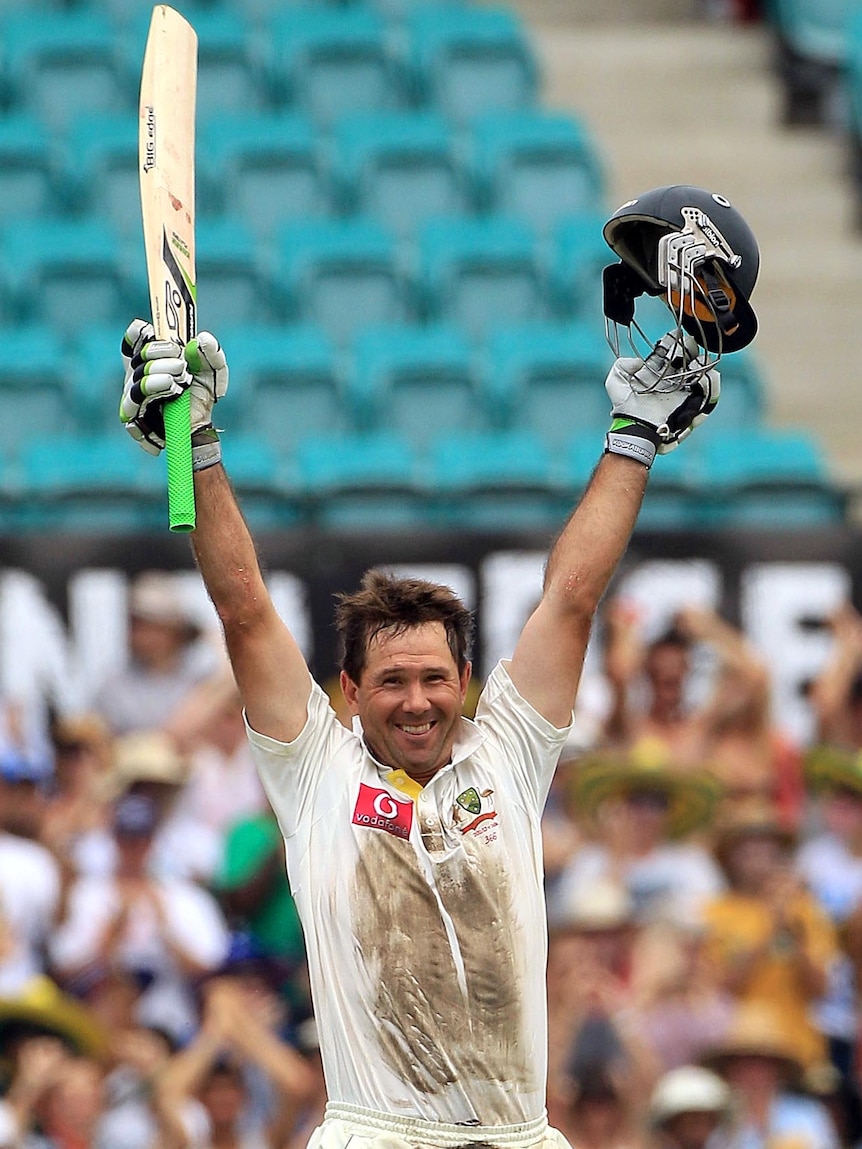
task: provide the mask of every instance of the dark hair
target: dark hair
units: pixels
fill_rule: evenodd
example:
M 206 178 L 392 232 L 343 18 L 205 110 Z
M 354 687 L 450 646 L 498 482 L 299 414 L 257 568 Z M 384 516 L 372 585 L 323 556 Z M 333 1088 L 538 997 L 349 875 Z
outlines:
M 675 625 L 671 625 L 649 643 L 648 653 L 652 653 L 657 649 L 667 647 L 689 652 L 692 646 L 691 638 Z
M 384 629 L 397 633 L 431 622 L 440 622 L 444 626 L 449 647 L 460 673 L 466 665 L 473 624 L 471 613 L 449 587 L 416 578 L 398 578 L 379 570 L 372 569 L 364 574 L 359 591 L 337 595 L 336 624 L 341 643 L 341 668 L 351 680 L 358 683 L 366 664 L 368 647 L 372 639 Z

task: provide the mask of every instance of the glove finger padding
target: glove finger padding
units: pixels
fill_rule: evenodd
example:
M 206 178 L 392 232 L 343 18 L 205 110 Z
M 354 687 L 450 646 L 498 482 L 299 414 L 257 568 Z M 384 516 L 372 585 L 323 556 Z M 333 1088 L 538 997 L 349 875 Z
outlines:
M 203 331 L 185 347 L 184 354 L 191 376 L 191 431 L 212 425 L 212 407 L 228 391 L 229 371 L 224 352 L 216 337 L 211 332 Z
M 165 401 L 178 397 L 191 385 L 191 378 L 180 346 L 172 341 L 155 340 L 152 325 L 136 319 L 128 328 L 123 338 L 122 353 L 125 365 L 124 387 L 120 405 L 120 418 L 133 439 L 148 453 L 157 454 L 165 447 L 164 417 L 163 410 Z

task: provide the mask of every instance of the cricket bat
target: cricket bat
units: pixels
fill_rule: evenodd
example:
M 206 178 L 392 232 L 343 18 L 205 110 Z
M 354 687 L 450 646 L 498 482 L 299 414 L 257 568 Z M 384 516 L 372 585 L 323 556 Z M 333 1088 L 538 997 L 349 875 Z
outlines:
M 159 4 L 153 8 L 142 68 L 139 115 L 139 171 L 143 232 L 152 318 L 156 339 L 171 339 L 184 346 L 196 333 L 194 145 L 197 67 L 197 35 L 182 15 L 167 5 Z M 196 523 L 190 433 L 190 399 L 189 392 L 165 404 L 164 412 L 168 487 L 169 526 L 172 531 L 193 531 Z

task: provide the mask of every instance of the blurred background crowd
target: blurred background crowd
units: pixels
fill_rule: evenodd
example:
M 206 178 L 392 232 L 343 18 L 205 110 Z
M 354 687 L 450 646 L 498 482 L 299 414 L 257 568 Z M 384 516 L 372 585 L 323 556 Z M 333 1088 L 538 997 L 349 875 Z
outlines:
M 831 618 L 830 657 L 807 694 L 817 733 L 811 745 L 799 745 L 771 720 L 769 672 L 742 632 L 709 610 L 682 608 L 662 634 L 648 635 L 631 603 L 611 597 L 599 620 L 605 709 L 589 739 L 578 726 L 564 751 L 544 820 L 549 925 L 550 1118 L 579 1149 L 659 1145 L 688 1149 L 835 1149 L 862 1144 L 859 987 L 862 983 L 862 619 L 849 603 Z M 239 696 L 219 649 L 180 606 L 169 576 L 146 571 L 131 585 L 126 666 L 94 689 L 89 709 L 51 721 L 44 755 L 16 745 L 16 714 L 8 707 L 0 770 L 0 1144 L 62 1149 L 211 1145 L 289 1149 L 301 1145 L 321 1115 L 324 1095 L 300 929 L 285 873 L 282 838 L 257 779 L 246 741 Z

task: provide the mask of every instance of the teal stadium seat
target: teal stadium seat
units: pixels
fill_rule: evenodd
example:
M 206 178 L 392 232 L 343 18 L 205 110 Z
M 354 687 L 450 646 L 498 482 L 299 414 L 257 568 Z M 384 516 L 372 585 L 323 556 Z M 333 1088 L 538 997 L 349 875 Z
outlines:
M 227 216 L 198 218 L 196 233 L 196 265 L 199 329 L 209 329 L 217 333 L 231 324 L 263 322 L 270 317 L 274 304 L 265 267 L 259 253 L 258 241 L 245 220 Z
M 419 9 L 427 9 L 435 6 L 451 8 L 456 0 L 369 0 L 375 10 L 388 21 L 397 26 L 402 23 L 414 12 Z
M 427 446 L 430 437 L 445 427 L 458 432 L 483 429 L 487 423 L 471 348 L 465 336 L 456 329 L 444 326 L 429 326 L 424 328 L 386 327 L 368 329 L 360 333 L 355 344 L 352 371 L 349 376 L 349 397 L 357 425 L 391 430 L 404 436 L 419 450 Z
M 28 527 L 73 532 L 132 530 L 150 530 L 162 524 L 166 516 L 166 478 L 163 470 L 124 435 L 112 433 L 64 436 L 60 451 L 57 436 L 36 437 L 22 445 L 18 470 L 20 511 L 23 524 Z
M 402 68 L 390 50 L 385 23 L 371 8 L 361 5 L 343 7 L 311 4 L 277 12 L 268 24 L 269 60 L 272 99 L 282 103 L 290 103 L 309 114 L 321 125 L 328 126 L 347 112 L 379 111 L 406 106 L 406 92 Z
M 72 333 L 86 326 L 104 322 L 115 323 L 121 333 L 136 305 L 140 315 L 140 302 L 130 278 L 130 268 L 139 268 L 142 260 L 137 247 L 133 253 L 124 248 L 121 238 L 107 221 L 90 218 L 75 221 L 64 218 L 41 217 L 22 221 L 5 229 L 2 236 L 3 273 L 17 322 L 48 322 L 61 332 Z
M 328 435 L 306 439 L 296 450 L 297 480 L 299 489 L 307 501 L 310 522 L 321 527 L 363 530 L 401 530 L 422 525 L 424 495 L 417 469 L 417 459 L 409 441 L 391 432 L 381 431 L 364 434 Z
M 257 52 L 258 41 L 252 34 L 252 26 L 231 6 L 214 6 L 208 11 L 197 12 L 192 17 L 198 37 L 197 103 L 209 115 L 219 113 L 252 115 L 267 108 L 270 94 L 262 61 Z
M 242 503 L 244 516 L 253 530 L 278 530 L 296 527 L 304 521 L 304 511 L 301 499 L 289 492 L 285 479 L 287 468 L 282 455 L 266 440 L 257 435 L 225 433 L 222 437 L 223 458 L 234 488 Z
M 340 361 L 332 340 L 320 329 L 314 326 L 250 325 L 239 327 L 225 327 L 219 336 L 225 348 L 231 371 L 231 386 L 223 402 L 225 425 L 241 429 L 244 435 L 257 438 L 278 452 L 290 454 L 305 439 L 311 436 L 337 435 L 348 427 Z
M 125 327 L 132 317 L 130 313 L 118 323 L 85 324 L 73 332 L 71 344 L 66 343 L 63 361 L 63 380 L 68 402 L 67 415 L 74 419 L 80 431 L 105 432 L 121 430 L 118 416 L 122 385 L 123 367 L 120 348 Z M 141 314 L 141 318 L 149 318 L 148 308 Z
M 548 233 L 565 217 L 592 212 L 604 215 L 604 178 L 595 144 L 583 125 L 572 116 L 540 110 L 520 110 L 488 113 L 472 124 L 472 137 L 474 169 L 483 208 L 493 213 L 519 215 L 526 219 L 541 233 Z
M 394 236 L 377 221 L 359 218 L 289 223 L 279 230 L 276 243 L 277 276 L 284 308 L 291 320 L 316 323 L 341 345 L 348 343 L 360 328 L 372 324 L 400 323 L 412 318 L 410 293 Z
M 755 352 L 750 347 L 722 357 L 718 365 L 721 387 L 719 404 L 710 416 L 707 426 L 711 429 L 756 428 L 764 422 L 766 410 L 766 387 Z
M 532 105 L 537 95 L 538 70 L 532 47 L 521 22 L 512 10 L 501 7 L 432 4 L 416 5 L 405 21 L 409 58 L 417 102 L 437 109 L 457 122 L 464 123 L 489 110 L 511 110 Z
M 552 232 L 549 260 L 549 278 L 556 311 L 563 317 L 579 318 L 603 327 L 604 321 L 602 303 L 602 273 L 604 268 L 617 260 L 604 240 L 602 230 L 606 216 L 590 212 L 561 218 Z M 652 300 L 638 300 L 638 321 L 643 310 L 651 310 L 648 305 Z M 671 325 L 671 316 L 666 311 L 661 318 L 663 325 L 660 334 Z
M 0 118 L 0 228 L 17 218 L 28 216 L 37 216 L 52 212 L 57 205 L 56 182 L 58 173 L 54 147 L 43 123 L 33 115 L 24 113 Z
M 526 429 L 461 434 L 446 431 L 429 447 L 429 482 L 434 493 L 431 515 L 436 526 L 472 530 L 496 530 L 558 527 L 566 504 L 564 492 L 557 480 L 553 462 L 540 439 Z
M 559 455 L 575 435 L 589 434 L 599 441 L 610 423 L 610 404 L 604 388 L 604 381 L 613 359 L 601 330 L 586 324 L 552 324 L 548 323 L 499 329 L 489 340 L 487 389 L 500 426 L 524 428 L 539 437 L 549 451 Z
M 6 18 L 0 27 L 8 102 L 14 107 L 35 114 L 50 128 L 62 128 L 87 111 L 135 110 L 140 69 L 140 57 L 134 72 L 130 54 L 116 30 L 101 14 L 88 9 L 80 11 L 45 12 L 36 17 L 30 11 Z
M 806 433 L 763 428 L 722 432 L 707 425 L 698 446 L 698 477 L 712 526 L 755 526 L 768 529 L 806 528 L 840 522 L 845 518 L 847 500 L 844 492 L 831 481 L 825 458 L 819 444 Z
M 67 352 L 63 342 L 54 328 L 45 324 L 26 324 L 3 330 L 4 366 L 0 376 L 0 402 L 4 416 L 0 422 L 0 448 L 7 459 L 15 456 L 17 445 L 31 437 L 55 435 L 55 449 L 59 454 L 70 424 L 70 410 L 74 413 L 74 404 L 69 404 L 66 377 L 68 369 Z
M 419 270 L 421 295 L 428 315 L 439 321 L 454 323 L 464 328 L 473 339 L 482 340 L 495 326 L 549 319 L 549 306 L 542 266 L 537 254 L 536 237 L 528 224 L 517 217 L 449 218 L 428 221 L 419 232 Z
M 309 117 L 301 113 L 284 112 L 255 115 L 220 116 L 203 121 L 198 134 L 198 200 L 200 209 L 215 212 L 230 211 L 247 222 L 259 237 L 271 238 L 280 224 L 290 219 L 308 219 L 331 214 L 329 181 L 322 155 L 320 134 Z
M 344 210 L 377 217 L 401 235 L 409 235 L 429 216 L 466 213 L 472 207 L 470 182 L 460 157 L 457 137 L 442 116 L 432 112 L 353 115 L 340 120 L 334 131 L 334 157 L 335 173 Z
M 142 243 L 138 162 L 138 115 L 133 112 L 119 113 L 90 113 L 74 119 L 69 125 L 63 140 L 63 174 L 70 207 L 75 211 L 108 220 L 123 236 Z

